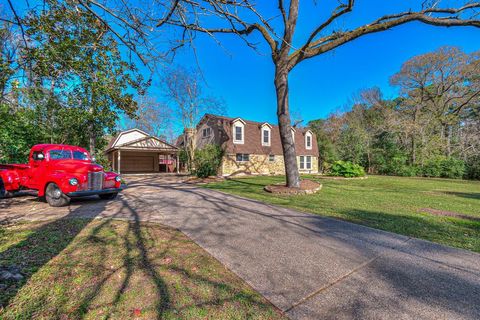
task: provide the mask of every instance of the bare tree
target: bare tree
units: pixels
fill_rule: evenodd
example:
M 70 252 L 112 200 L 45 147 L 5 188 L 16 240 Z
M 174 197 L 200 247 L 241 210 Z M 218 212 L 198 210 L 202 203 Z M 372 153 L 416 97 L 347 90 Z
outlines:
M 400 71 L 391 78 L 391 83 L 400 87 L 402 98 L 401 108 L 407 116 L 404 122 L 404 126 L 410 136 L 411 146 L 411 163 L 415 164 L 417 160 L 417 151 L 418 143 L 427 140 L 425 136 L 427 130 L 438 132 L 438 136 L 428 135 L 439 143 L 446 157 L 451 157 L 453 148 L 453 141 L 454 131 L 459 118 L 464 110 L 471 107 L 475 102 L 480 101 L 480 89 L 478 81 L 479 63 L 475 54 L 467 55 L 458 48 L 454 47 L 443 47 L 433 52 L 413 57 L 404 63 Z
M 173 125 L 174 117 L 172 108 L 167 104 L 159 102 L 155 99 L 149 96 L 144 96 L 139 98 L 138 104 L 138 108 L 136 112 L 135 117 L 127 119 L 124 126 L 125 129 L 135 127 L 155 136 L 164 138 L 169 142 L 173 141 Z
M 295 147 L 291 133 L 291 121 L 289 105 L 289 93 L 288 78 L 289 74 L 300 62 L 323 54 L 368 34 L 384 31 L 403 24 L 415 21 L 435 26 L 471 26 L 480 27 L 480 20 L 476 19 L 476 9 L 480 8 L 480 3 L 474 2 L 468 2 L 461 6 L 453 8 L 442 8 L 438 6 L 439 1 L 431 2 L 425 1 L 418 10 L 412 9 L 402 12 L 382 16 L 368 23 L 349 30 L 339 30 L 332 27 L 334 22 L 353 11 L 355 0 L 346 0 L 338 5 L 327 19 L 317 25 L 310 33 L 302 45 L 294 45 L 294 37 L 298 22 L 299 0 L 277 0 L 277 11 L 282 23 L 275 22 L 276 16 L 267 16 L 261 12 L 260 6 L 248 0 L 215 1 L 211 0 L 194 1 L 184 0 L 175 0 L 173 12 L 167 22 L 162 18 L 161 23 L 175 26 L 184 29 L 186 37 L 197 32 L 209 34 L 215 39 L 215 34 L 232 34 L 240 37 L 248 46 L 257 47 L 247 38 L 251 33 L 258 32 L 266 42 L 270 50 L 272 60 L 275 66 L 274 82 L 277 100 L 277 113 L 285 164 L 287 185 L 291 187 L 298 187 L 300 182 L 296 159 Z M 319 15 L 322 10 L 319 3 Z
M 179 119 L 181 120 L 184 130 L 184 136 L 186 139 L 185 149 L 188 159 L 187 167 L 192 168 L 195 152 L 195 145 L 196 125 L 202 116 L 206 113 L 223 112 L 223 102 L 217 98 L 205 94 L 203 89 L 201 76 L 198 71 L 190 70 L 181 67 L 177 67 L 166 73 L 162 80 L 164 88 L 164 93 L 167 99 L 171 101 L 175 106 L 175 110 Z

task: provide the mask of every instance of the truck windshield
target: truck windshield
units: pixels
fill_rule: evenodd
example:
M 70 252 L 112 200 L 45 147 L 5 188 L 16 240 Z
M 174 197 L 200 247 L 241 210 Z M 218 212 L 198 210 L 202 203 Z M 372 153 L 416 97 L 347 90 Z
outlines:
M 73 159 L 78 160 L 90 160 L 88 153 L 80 151 L 73 151 Z
M 72 154 L 70 150 L 52 150 L 48 153 L 50 154 L 50 158 L 51 160 L 70 159 L 72 158 Z

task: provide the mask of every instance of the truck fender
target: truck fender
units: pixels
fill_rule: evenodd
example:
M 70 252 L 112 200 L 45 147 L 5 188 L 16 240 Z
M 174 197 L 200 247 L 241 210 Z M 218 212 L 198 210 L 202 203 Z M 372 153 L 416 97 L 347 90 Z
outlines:
M 17 172 L 8 170 L 0 170 L 0 197 L 4 197 L 9 195 L 14 192 L 19 190 L 20 188 L 20 181 L 19 175 Z
M 63 191 L 64 191 L 63 182 L 65 175 L 63 174 L 53 174 L 48 177 L 48 180 L 44 181 L 42 185 L 39 186 L 38 193 L 38 197 L 44 197 L 46 189 L 49 183 L 54 183 Z

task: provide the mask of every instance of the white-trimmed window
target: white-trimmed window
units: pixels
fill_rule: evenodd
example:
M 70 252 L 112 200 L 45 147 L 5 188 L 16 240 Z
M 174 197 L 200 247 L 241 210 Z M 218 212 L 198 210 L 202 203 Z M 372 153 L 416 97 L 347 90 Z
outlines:
M 295 130 L 296 132 L 295 128 L 292 127 L 291 130 L 292 139 L 294 144 L 295 144 Z
M 311 132 L 310 131 L 307 131 L 306 135 L 305 133 L 305 147 L 307 150 L 311 150 L 312 148 L 313 140 L 313 136 Z
M 274 162 L 275 160 L 275 155 L 271 154 L 269 156 L 269 160 L 270 162 Z
M 205 128 L 203 128 L 202 133 L 202 137 L 205 138 L 210 136 L 211 134 L 211 128 L 209 127 Z
M 249 154 L 237 153 L 236 156 L 236 161 L 239 162 L 248 162 L 249 160 L 249 156 L 250 156 Z
M 239 120 L 234 122 L 232 127 L 233 133 L 232 131 L 233 139 L 233 143 L 238 144 L 244 144 L 244 136 L 245 134 L 244 129 L 245 127 L 243 122 Z
M 300 170 L 311 170 L 312 168 L 312 157 L 310 156 L 300 156 Z
M 271 144 L 271 132 L 270 128 L 266 127 L 263 127 L 262 130 L 262 145 L 265 146 L 270 146 Z

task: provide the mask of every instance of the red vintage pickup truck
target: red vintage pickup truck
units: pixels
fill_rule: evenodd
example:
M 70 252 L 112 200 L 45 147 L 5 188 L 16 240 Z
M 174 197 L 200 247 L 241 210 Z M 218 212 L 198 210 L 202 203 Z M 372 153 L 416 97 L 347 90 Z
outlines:
M 0 165 L 0 198 L 24 189 L 38 190 L 38 196 L 45 199 L 52 206 L 56 207 L 68 205 L 71 198 L 94 195 L 98 195 L 103 199 L 114 199 L 121 189 L 121 179 L 119 175 L 113 172 L 105 172 L 101 166 L 92 162 L 90 155 L 85 149 L 75 146 L 52 144 L 41 144 L 33 146 L 30 152 L 28 164 L 14 164 Z

